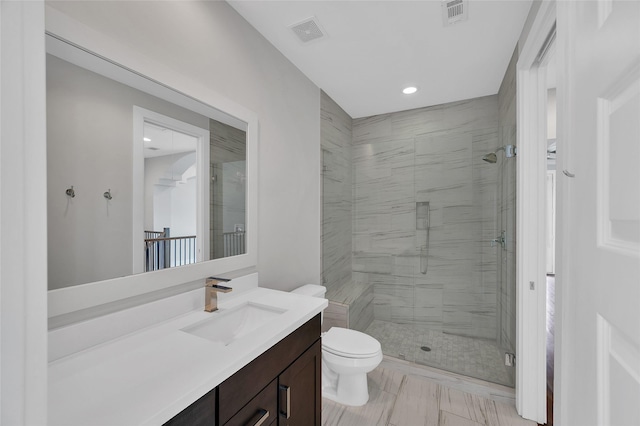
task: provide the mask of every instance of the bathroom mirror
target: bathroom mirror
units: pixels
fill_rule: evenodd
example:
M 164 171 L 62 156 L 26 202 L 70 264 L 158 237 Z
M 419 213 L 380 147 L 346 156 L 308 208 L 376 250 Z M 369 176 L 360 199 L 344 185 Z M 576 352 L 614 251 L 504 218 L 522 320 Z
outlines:
M 49 317 L 56 316 L 157 291 L 212 274 L 255 266 L 257 245 L 256 219 L 257 121 L 254 115 L 211 93 L 187 93 L 51 34 L 47 34 L 47 136 Z M 216 105 L 217 100 L 236 109 L 232 115 Z

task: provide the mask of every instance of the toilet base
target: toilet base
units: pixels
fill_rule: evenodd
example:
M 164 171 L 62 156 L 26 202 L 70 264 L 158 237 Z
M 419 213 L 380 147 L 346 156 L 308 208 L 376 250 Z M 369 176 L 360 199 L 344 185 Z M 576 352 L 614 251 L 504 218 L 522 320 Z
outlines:
M 323 382 L 322 395 L 323 397 L 343 405 L 352 406 L 364 406 L 368 401 L 369 397 L 367 379 L 367 373 L 361 373 L 350 375 L 343 374 L 332 377 L 326 377 L 332 374 L 325 374 L 323 370 Z

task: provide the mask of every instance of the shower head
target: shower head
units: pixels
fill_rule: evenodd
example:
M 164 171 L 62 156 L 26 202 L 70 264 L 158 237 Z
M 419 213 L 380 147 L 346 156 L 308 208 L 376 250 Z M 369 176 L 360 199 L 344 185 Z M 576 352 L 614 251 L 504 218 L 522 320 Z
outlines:
M 482 158 L 482 160 L 487 162 L 493 164 L 497 162 L 497 157 L 496 153 L 493 152 L 486 155 Z
M 515 157 L 517 153 L 517 148 L 513 145 L 506 145 L 499 148 L 494 152 L 485 155 L 482 159 L 487 162 L 493 164 L 497 162 L 497 152 L 501 151 L 505 151 L 505 157 L 510 158 Z

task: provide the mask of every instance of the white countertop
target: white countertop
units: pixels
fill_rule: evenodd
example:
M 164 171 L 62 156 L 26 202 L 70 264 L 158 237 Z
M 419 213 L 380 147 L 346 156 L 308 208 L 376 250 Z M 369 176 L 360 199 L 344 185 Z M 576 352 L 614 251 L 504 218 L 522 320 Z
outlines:
M 328 304 L 327 300 L 262 288 L 255 288 L 241 293 L 232 299 L 219 301 L 220 313 L 250 301 L 275 307 L 286 311 L 228 346 L 189 334 L 181 329 L 216 314 L 197 310 L 172 318 L 152 326 L 50 362 L 49 369 L 48 396 L 49 425 L 159 425 L 167 421 L 323 310 Z

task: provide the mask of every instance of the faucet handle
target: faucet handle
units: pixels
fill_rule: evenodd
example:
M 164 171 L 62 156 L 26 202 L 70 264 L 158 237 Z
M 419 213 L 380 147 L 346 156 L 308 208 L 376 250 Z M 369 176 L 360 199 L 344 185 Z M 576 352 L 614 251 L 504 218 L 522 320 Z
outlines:
M 230 279 L 212 277 L 208 277 L 205 282 L 205 287 L 209 288 L 218 292 L 227 293 L 232 291 L 233 289 L 230 287 L 224 286 L 217 284 L 220 282 L 228 282 L 232 280 Z
M 230 282 L 231 280 L 231 279 L 216 277 L 211 276 L 206 279 L 208 283 L 208 281 L 226 282 Z

